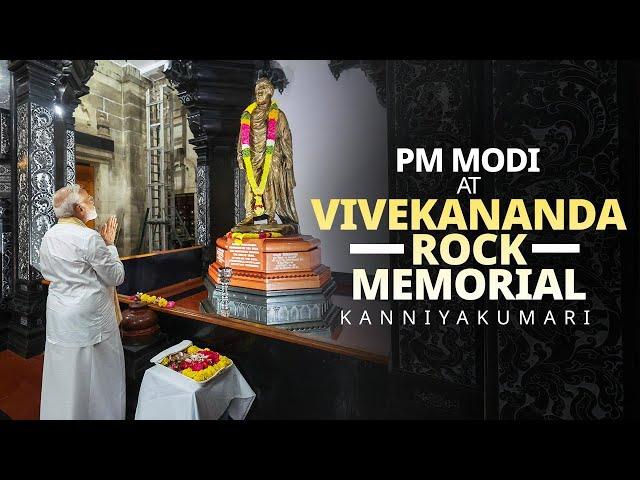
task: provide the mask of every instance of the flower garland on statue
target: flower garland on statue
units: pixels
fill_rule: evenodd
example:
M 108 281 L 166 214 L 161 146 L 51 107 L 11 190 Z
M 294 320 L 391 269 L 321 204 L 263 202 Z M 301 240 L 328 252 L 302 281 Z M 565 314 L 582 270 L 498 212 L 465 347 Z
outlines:
M 262 197 L 270 170 L 277 132 L 277 126 L 279 110 L 276 102 L 272 102 L 269 108 L 268 117 L 266 145 L 265 157 L 263 169 L 259 184 L 257 183 L 251 160 L 250 140 L 251 122 L 251 116 L 257 105 L 255 101 L 244 110 L 241 116 L 241 141 L 242 155 L 248 181 L 254 196 L 252 204 L 254 216 L 264 215 L 265 211 Z
M 169 301 L 162 297 L 149 295 L 145 293 L 139 292 L 137 294 L 129 297 L 130 300 L 136 301 L 140 301 L 148 305 L 156 305 L 162 308 L 171 308 L 175 307 L 175 301 Z
M 275 238 L 282 237 L 282 234 L 278 232 L 261 232 L 257 233 L 251 232 L 247 233 L 233 232 L 234 233 L 228 232 L 227 237 L 233 238 L 233 243 L 238 245 L 243 243 L 243 239 L 256 239 Z

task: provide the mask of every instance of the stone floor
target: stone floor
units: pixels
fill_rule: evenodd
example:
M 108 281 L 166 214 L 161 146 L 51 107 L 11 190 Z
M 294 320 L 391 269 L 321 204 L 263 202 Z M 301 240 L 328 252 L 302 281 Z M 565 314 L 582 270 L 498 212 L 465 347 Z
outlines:
M 43 361 L 45 356 L 41 355 L 25 359 L 7 349 L 0 353 L 0 411 L 12 419 L 19 420 L 38 420 L 39 416 Z
M 38 355 L 27 360 L 8 350 L 0 351 L 0 420 L 6 419 L 39 420 L 40 398 L 44 355 Z M 206 298 L 206 291 L 176 302 L 181 306 L 198 311 L 200 299 Z

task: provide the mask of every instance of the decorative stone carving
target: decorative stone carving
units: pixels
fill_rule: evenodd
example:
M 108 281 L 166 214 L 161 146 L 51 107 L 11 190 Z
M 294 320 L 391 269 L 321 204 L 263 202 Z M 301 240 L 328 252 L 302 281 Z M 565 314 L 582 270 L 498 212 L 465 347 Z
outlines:
M 28 103 L 23 103 L 17 106 L 17 170 L 18 186 L 17 209 L 18 213 L 17 217 L 18 237 L 17 241 L 18 259 L 18 279 L 26 281 L 30 281 L 30 271 L 29 226 L 30 219 L 29 214 L 28 168 L 29 159 L 28 130 Z
M 13 243 L 12 218 L 11 199 L 0 197 L 0 304 L 5 305 L 12 294 L 13 288 Z
M 10 73 L 8 69 L 8 60 L 0 60 L 0 109 L 4 109 L 8 110 L 10 107 Z
M 376 88 L 376 94 L 379 102 L 384 108 L 386 105 L 386 75 L 387 69 L 386 64 L 386 60 L 329 60 L 329 68 L 337 81 L 343 71 L 353 68 L 358 68 L 362 70 L 367 78 Z
M 8 299 L 11 296 L 13 287 L 12 271 L 13 245 L 13 239 L 12 232 L 3 232 L 0 239 L 1 269 L 1 287 L 0 289 L 2 300 Z
M 199 164 L 196 168 L 196 208 L 197 214 L 196 239 L 198 244 L 205 245 L 208 243 L 207 228 L 208 221 L 209 203 L 208 187 L 209 183 L 208 179 L 209 177 L 208 172 L 209 168 L 208 165 Z
M 73 111 L 79 103 L 79 97 L 90 91 L 86 85 L 95 65 L 95 61 L 57 60 L 12 60 L 8 66 L 13 75 L 13 96 L 17 106 L 15 112 L 15 158 L 9 160 L 16 169 L 17 185 L 16 224 L 10 235 L 3 235 L 3 242 L 15 244 L 16 272 L 15 282 L 10 290 L 13 295 L 11 306 L 14 320 L 10 328 L 9 345 L 15 352 L 27 357 L 41 352 L 44 344 L 44 313 L 46 297 L 38 270 L 41 239 L 55 221 L 51 198 L 56 188 L 75 181 L 75 147 Z M 10 254 L 8 259 L 3 251 L 3 260 L 13 261 Z
M 60 72 L 57 78 L 57 96 L 56 101 L 60 104 L 66 106 L 65 112 L 66 114 L 65 118 L 67 121 L 72 120 L 72 115 L 74 110 L 80 103 L 80 97 L 88 94 L 90 90 L 87 84 L 92 75 L 97 64 L 96 60 L 61 60 L 61 67 Z
M 30 247 L 29 258 L 30 264 L 36 269 L 32 271 L 33 278 L 39 278 L 39 259 L 40 245 L 42 238 L 48 229 L 55 224 L 56 220 L 53 210 L 52 200 L 55 189 L 55 176 L 53 110 L 31 102 L 31 161 L 26 174 L 30 181 L 30 206 L 31 211 L 29 243 Z M 20 232 L 21 236 L 27 232 Z
M 540 174 L 500 173 L 495 176 L 496 194 L 507 192 L 511 198 L 588 198 L 600 202 L 607 198 L 618 198 L 622 195 L 621 162 L 629 160 L 620 155 L 619 147 L 621 127 L 618 63 L 611 60 L 563 61 L 492 61 L 493 87 L 493 125 L 497 147 L 501 149 L 539 147 L 546 166 Z M 525 330 L 511 324 L 498 329 L 498 349 L 499 417 L 510 420 L 529 418 L 592 420 L 623 418 L 623 399 L 627 392 L 623 385 L 623 340 L 622 273 L 625 256 L 620 252 L 620 232 L 608 229 L 604 231 L 586 230 L 572 234 L 571 240 L 583 245 L 580 260 L 560 254 L 532 257 L 528 260 L 529 268 L 574 268 L 576 277 L 584 280 L 581 287 L 596 314 L 590 316 L 590 325 L 531 326 Z M 556 302 L 549 299 L 537 302 L 525 301 L 520 309 L 553 310 Z M 536 231 L 529 234 L 530 242 L 557 241 L 557 232 Z
M 4 196 L 9 197 L 11 193 L 12 188 L 11 187 L 11 171 L 9 163 L 0 163 L 0 196 Z
M 80 103 L 80 98 L 88 94 L 90 90 L 87 84 L 92 75 L 97 64 L 94 60 L 62 60 L 60 73 L 57 80 L 57 91 L 56 102 L 63 108 L 63 116 L 66 128 L 65 162 L 66 166 L 65 171 L 65 184 L 67 185 L 75 183 L 75 161 L 76 157 L 75 150 L 75 132 L 74 128 L 75 124 L 73 113 Z
M 9 130 L 10 114 L 9 110 L 0 109 L 0 158 L 5 157 L 9 155 L 10 147 L 10 132 Z
M 76 180 L 75 167 L 75 130 L 67 130 L 66 133 L 66 184 L 70 185 L 74 184 Z
M 471 90 L 468 61 L 437 61 L 417 60 L 413 61 L 393 61 L 391 75 L 390 110 L 395 113 L 389 120 L 389 128 L 392 136 L 388 141 L 393 145 L 402 145 L 411 148 L 426 146 L 442 147 L 449 152 L 455 147 L 465 147 L 471 144 Z M 478 383 L 477 372 L 478 328 L 473 325 L 468 326 L 432 324 L 428 325 L 398 325 L 398 353 L 400 370 L 409 373 L 423 375 L 467 387 L 475 387 Z M 393 175 L 390 190 L 395 198 L 446 198 L 455 192 L 459 182 L 458 178 L 450 175 L 426 175 L 414 172 Z M 413 232 L 396 231 L 391 233 L 390 242 L 406 244 L 405 256 L 391 256 L 392 268 L 412 268 L 411 239 Z M 426 309 L 437 310 L 437 302 L 398 301 L 393 303 L 399 310 Z M 455 297 L 446 305 L 453 310 L 463 309 L 465 302 Z M 445 158 L 442 163 L 450 165 L 450 158 Z

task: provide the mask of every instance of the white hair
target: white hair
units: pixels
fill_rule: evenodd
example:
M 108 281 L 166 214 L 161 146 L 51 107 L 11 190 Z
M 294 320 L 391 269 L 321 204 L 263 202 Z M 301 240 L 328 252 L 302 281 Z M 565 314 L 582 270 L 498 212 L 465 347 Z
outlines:
M 74 206 L 81 201 L 80 191 L 82 188 L 80 185 L 74 184 L 62 188 L 56 191 L 53 198 L 53 202 L 54 212 L 57 218 L 64 218 L 74 216 Z

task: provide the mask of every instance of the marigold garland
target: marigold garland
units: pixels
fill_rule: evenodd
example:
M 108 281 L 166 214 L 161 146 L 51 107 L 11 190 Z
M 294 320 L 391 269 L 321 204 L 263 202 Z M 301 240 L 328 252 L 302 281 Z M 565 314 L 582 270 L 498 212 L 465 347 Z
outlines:
M 140 301 L 146 304 L 151 305 L 156 305 L 162 308 L 171 308 L 175 307 L 175 301 L 169 301 L 162 297 L 153 295 L 149 295 L 141 292 L 137 292 L 136 294 L 129 297 L 130 300 L 136 301 Z
M 198 382 L 202 382 L 214 376 L 227 367 L 232 364 L 230 359 L 216 352 L 212 351 L 208 348 L 202 348 L 192 345 L 185 350 L 169 355 L 161 360 L 160 364 L 173 370 Z
M 266 146 L 264 163 L 259 185 L 257 182 L 251 161 L 250 137 L 251 125 L 251 116 L 257 105 L 255 101 L 244 110 L 241 116 L 241 141 L 242 155 L 248 181 L 254 197 L 253 202 L 253 212 L 254 216 L 259 216 L 265 213 L 262 195 L 263 195 L 270 170 L 277 132 L 277 123 L 279 114 L 279 110 L 276 102 L 272 102 L 269 108 L 266 141 Z

